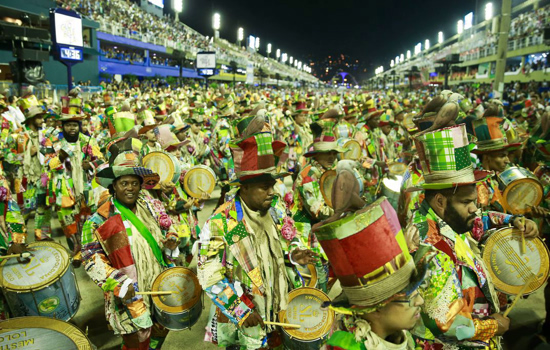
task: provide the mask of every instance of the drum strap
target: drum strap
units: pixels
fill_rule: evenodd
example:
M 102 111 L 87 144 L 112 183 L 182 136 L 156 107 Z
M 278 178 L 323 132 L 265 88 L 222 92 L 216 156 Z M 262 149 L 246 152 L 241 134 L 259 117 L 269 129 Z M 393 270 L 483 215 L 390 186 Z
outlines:
M 138 217 L 129 209 L 124 206 L 118 202 L 115 198 L 113 201 L 115 206 L 119 211 L 124 219 L 129 220 L 131 224 L 135 226 L 138 231 L 142 236 L 148 243 L 156 259 L 162 267 L 168 267 L 164 260 L 162 252 L 158 244 L 154 238 L 151 233 Z

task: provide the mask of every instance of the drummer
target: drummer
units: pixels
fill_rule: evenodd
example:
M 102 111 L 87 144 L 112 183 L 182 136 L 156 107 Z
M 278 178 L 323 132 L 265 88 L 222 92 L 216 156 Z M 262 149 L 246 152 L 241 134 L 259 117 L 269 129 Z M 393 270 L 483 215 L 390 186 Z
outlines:
M 334 168 L 337 162 L 337 154 L 345 151 L 338 144 L 333 133 L 334 128 L 334 124 L 330 119 L 338 117 L 338 111 L 335 109 L 331 109 L 322 116 L 319 121 L 315 123 L 311 126 L 316 135 L 311 149 L 303 156 L 309 159 L 308 163 L 300 172 L 294 184 L 294 219 L 299 232 L 299 237 L 303 244 L 317 252 L 320 253 L 320 247 L 315 237 L 311 232 L 311 226 L 318 222 L 327 218 L 333 214 L 333 210 L 328 206 L 323 197 L 321 192 L 320 181 L 321 177 L 326 171 Z M 327 273 L 320 262 L 316 268 L 319 280 L 319 288 L 325 292 L 327 291 Z
M 236 196 L 216 210 L 204 226 L 200 234 L 198 266 L 198 279 L 206 293 L 213 301 L 215 310 L 207 324 L 206 340 L 227 347 L 236 348 L 243 346 L 249 349 L 272 348 L 281 345 L 273 335 L 267 343 L 265 336 L 274 332 L 274 326 L 264 325 L 264 321 L 273 321 L 280 310 L 286 310 L 291 283 L 286 273 L 285 264 L 298 264 L 305 265 L 316 262 L 316 253 L 300 248 L 293 222 L 273 188 L 277 179 L 291 174 L 276 172 L 276 158 L 284 149 L 286 145 L 279 141 L 273 142 L 270 132 L 249 133 L 244 131 L 245 138 L 235 142 L 231 149 L 235 162 L 239 188 Z
M 143 144 L 140 154 L 141 159 L 142 158 L 151 152 L 156 151 L 161 151 L 162 149 L 158 141 L 158 131 L 157 127 L 160 125 L 155 118 L 153 112 L 149 110 L 145 110 L 142 112 L 144 118 L 142 127 L 139 129 L 138 134 L 143 136 L 146 140 Z
M 424 277 L 427 263 L 434 252 L 427 247 L 423 247 L 425 255 L 415 264 L 404 243 L 404 238 L 395 212 L 387 200 L 380 200 L 365 208 L 366 202 L 360 198 L 359 186 L 352 171 L 348 169 L 340 169 L 334 184 L 333 199 L 336 214 L 331 218 L 314 226 L 313 231 L 319 236 L 336 276 L 340 281 L 343 293 L 330 303 L 330 308 L 339 314 L 334 332 L 327 343 L 335 349 L 415 349 L 415 343 L 409 331 L 420 321 L 420 308 L 424 302 L 418 288 Z M 355 222 L 360 223 L 357 232 L 349 232 L 338 224 L 340 220 L 349 222 L 349 216 L 355 216 Z M 370 242 L 383 241 L 385 245 L 369 244 L 365 240 Z M 345 235 L 337 231 L 346 230 Z M 395 266 L 391 270 L 386 266 Z
M 476 183 L 486 180 L 490 173 L 485 171 L 474 171 L 468 150 L 468 140 L 465 126 L 463 124 L 422 134 L 415 139 L 423 170 L 424 182 L 419 187 L 408 190 L 425 189 L 425 198 L 406 230 L 406 238 L 410 250 L 415 252 L 420 243 L 434 246 L 439 252 L 429 266 L 429 273 L 431 277 L 422 288 L 425 298 L 422 314 L 425 328 L 419 327 L 413 331 L 419 342 L 440 349 L 436 343 L 441 343 L 447 346 L 462 346 L 469 347 L 472 341 L 479 341 L 486 346 L 495 341 L 508 330 L 510 321 L 500 313 L 500 302 L 481 259 L 476 241 L 481 240 L 488 228 L 512 224 L 523 232 L 527 238 L 538 236 L 538 230 L 534 222 L 527 220 L 523 223 L 521 217 L 492 212 L 485 212 L 478 218 Z M 451 158 L 455 161 L 444 161 Z
M 101 186 L 108 188 L 111 196 L 84 225 L 82 241 L 82 255 L 86 271 L 92 279 L 104 292 L 106 317 L 115 334 L 120 334 L 123 340 L 122 349 L 160 349 L 168 332 L 155 322 L 152 315 L 152 304 L 149 296 L 136 294 L 136 292 L 150 291 L 152 282 L 161 271 L 171 265 L 173 257 L 179 255 L 177 234 L 171 229 L 171 221 L 166 215 L 162 215 L 139 191 L 143 188 L 153 188 L 159 181 L 159 176 L 150 170 L 139 166 L 137 153 L 131 149 L 131 140 L 116 147 L 111 146 L 110 150 L 111 154 L 109 166 L 97 173 L 96 180 Z M 122 145 L 130 145 L 126 150 Z

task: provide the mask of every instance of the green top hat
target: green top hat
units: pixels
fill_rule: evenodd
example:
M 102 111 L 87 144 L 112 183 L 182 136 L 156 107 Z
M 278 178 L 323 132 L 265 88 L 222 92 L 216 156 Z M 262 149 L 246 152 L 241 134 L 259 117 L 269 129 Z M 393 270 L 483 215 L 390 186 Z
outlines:
M 503 118 L 492 116 L 490 117 L 485 117 L 472 121 L 472 129 L 477 140 L 476 144 L 477 148 L 472 151 L 473 153 L 480 154 L 497 151 L 521 147 L 521 142 L 510 144 L 507 139 L 506 134 L 502 128 Z
M 421 162 L 424 180 L 420 188 L 414 188 L 408 189 L 408 191 L 432 189 L 433 190 L 451 188 L 457 186 L 473 184 L 484 180 L 493 174 L 485 171 L 474 172 L 474 167 L 470 156 L 469 143 L 464 123 L 462 124 L 453 126 L 421 134 L 415 138 L 415 144 Z

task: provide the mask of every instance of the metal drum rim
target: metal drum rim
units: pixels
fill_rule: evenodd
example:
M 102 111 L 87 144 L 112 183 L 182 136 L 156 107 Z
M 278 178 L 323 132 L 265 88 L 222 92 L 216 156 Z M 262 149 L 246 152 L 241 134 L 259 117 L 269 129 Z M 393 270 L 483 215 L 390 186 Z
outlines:
M 170 177 L 170 181 L 172 181 L 179 167 L 180 173 L 181 176 L 181 168 L 177 160 L 172 154 L 162 151 L 154 151 L 149 153 L 143 157 L 142 162 L 143 166 L 149 169 L 146 164 L 148 160 L 148 159 L 152 158 L 152 156 L 156 155 L 160 155 L 167 158 L 172 162 L 174 167 L 172 176 Z M 160 188 L 160 184 L 154 187 L 156 188 Z
M 294 330 L 282 328 L 283 332 L 287 334 L 290 338 L 298 339 L 305 342 L 311 342 L 317 340 L 322 339 L 327 336 L 331 329 L 335 318 L 335 312 L 331 309 L 327 308 L 328 316 L 327 320 L 323 326 L 317 333 L 322 335 L 306 339 L 298 337 L 292 333 Z M 309 287 L 302 287 L 293 290 L 289 292 L 288 297 L 289 300 L 288 305 L 293 298 L 307 293 L 312 294 L 325 301 L 331 301 L 327 294 L 320 290 L 315 288 Z M 279 320 L 284 323 L 287 322 L 286 315 L 286 310 L 281 310 L 279 313 Z
M 501 282 L 495 275 L 490 263 L 490 253 L 488 252 L 488 248 L 492 248 L 500 237 L 498 235 L 502 235 L 506 231 L 511 231 L 510 234 L 518 230 L 512 227 L 508 227 L 497 230 L 485 241 L 483 250 L 482 251 L 482 259 L 487 267 L 488 272 L 491 276 L 496 289 L 501 292 L 508 295 L 514 295 L 520 292 L 522 286 L 511 286 Z M 542 247 L 542 251 L 546 253 L 547 260 L 550 261 L 550 251 L 540 237 L 536 237 L 528 240 L 536 241 L 535 245 Z M 545 276 L 537 288 L 533 289 L 529 289 L 522 295 L 528 295 L 533 293 L 542 287 L 550 277 L 550 268 L 545 272 Z M 510 289 L 506 290 L 502 287 L 508 286 Z M 535 272 L 531 271 L 533 273 L 537 275 L 538 271 Z
M 176 313 L 184 311 L 189 310 L 201 300 L 202 288 L 195 273 L 191 270 L 184 267 L 178 266 L 169 268 L 160 273 L 155 279 L 151 288 L 152 291 L 159 291 L 161 277 L 169 274 L 176 270 L 182 270 L 183 274 L 191 276 L 195 286 L 195 292 L 192 298 L 186 303 L 180 306 L 170 306 L 165 304 L 160 298 L 160 296 L 156 295 L 152 296 L 152 300 L 154 305 L 159 308 L 164 312 L 172 313 Z
M 514 214 L 525 214 L 528 209 L 513 209 L 509 206 L 507 198 L 508 193 L 519 184 L 522 184 L 527 182 L 535 184 L 539 189 L 537 193 L 537 199 L 535 204 L 532 205 L 537 206 L 542 201 L 543 195 L 543 190 L 542 186 L 538 180 L 532 178 L 526 177 L 528 178 L 519 179 L 511 181 L 506 187 L 502 195 L 503 199 L 505 203 L 504 203 L 508 210 Z
M 337 177 L 337 173 L 335 170 L 331 169 L 332 170 L 328 170 L 323 173 L 320 179 L 320 190 L 323 197 L 325 201 L 330 208 L 332 208 L 332 199 L 329 195 L 325 193 L 324 188 L 324 183 L 328 180 L 325 180 L 331 176 Z M 332 189 L 331 187 L 331 191 L 332 193 Z
M 64 321 L 58 319 L 42 316 L 25 316 L 23 317 L 15 317 L 0 322 L 0 325 L 5 325 L 5 322 L 16 323 L 9 326 L 11 327 L 9 328 L 0 329 L 0 335 L 5 332 L 9 331 L 30 328 L 41 328 L 59 332 L 71 340 L 79 350 L 92 350 L 92 343 L 85 333 L 78 327 L 70 322 Z M 77 344 L 78 341 L 84 339 L 88 342 L 87 347 L 83 347 L 82 344 Z M 71 333 L 65 332 L 68 327 L 76 331 Z M 23 325 L 27 322 L 31 322 L 31 325 Z M 66 329 L 61 329 L 62 324 Z M 79 337 L 74 337 L 75 332 Z M 56 325 L 57 321 L 60 323 Z
M 190 177 L 192 174 L 198 170 L 206 170 L 212 177 L 212 185 L 207 189 L 205 189 L 207 193 L 211 194 L 214 190 L 216 185 L 216 180 L 217 178 L 213 170 L 209 167 L 202 165 L 196 165 L 188 171 L 187 172 L 184 177 L 183 182 L 184 188 L 186 192 L 190 195 L 195 198 L 200 198 L 201 194 L 195 192 L 190 189 L 189 184 Z
M 40 241 L 38 242 L 32 242 L 27 246 L 31 248 L 37 246 L 43 245 L 50 246 L 57 249 L 59 251 L 64 255 L 65 254 L 66 259 L 62 259 L 67 263 L 65 265 L 59 273 L 59 274 L 49 280 L 29 286 L 25 286 L 25 289 L 21 286 L 16 286 L 10 283 L 6 284 L 4 278 L 3 274 L 3 270 L 5 265 L 9 260 L 14 258 L 6 259 L 0 263 L 0 286 L 4 289 L 11 292 L 19 292 L 17 293 L 36 291 L 44 289 L 57 282 L 66 274 L 69 269 L 71 259 L 68 252 L 66 250 L 61 244 L 55 242 L 47 241 Z
M 349 145 L 353 143 L 353 144 L 357 144 L 356 145 L 355 147 L 359 149 L 359 153 L 361 150 L 361 146 L 359 142 L 357 140 L 353 139 L 349 139 L 344 143 L 343 147 L 347 149 Z M 356 160 L 360 159 L 361 156 L 360 155 L 356 158 L 349 157 L 345 157 L 345 154 L 352 151 L 351 149 L 345 152 L 344 153 L 344 159 Z

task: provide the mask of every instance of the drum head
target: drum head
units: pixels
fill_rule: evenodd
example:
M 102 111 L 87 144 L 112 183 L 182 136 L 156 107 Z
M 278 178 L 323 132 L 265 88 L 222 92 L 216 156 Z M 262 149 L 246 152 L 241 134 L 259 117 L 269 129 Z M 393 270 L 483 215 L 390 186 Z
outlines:
M 320 190 L 323 197 L 327 205 L 332 208 L 332 202 L 331 198 L 332 194 L 332 188 L 337 175 L 336 171 L 334 170 L 326 170 L 321 177 L 320 182 Z
M 315 288 L 317 285 L 318 276 L 317 278 L 317 272 L 314 265 L 312 264 L 308 264 L 307 266 L 297 265 L 295 266 L 302 277 L 306 285 L 304 286 Z
M 170 155 L 164 152 L 157 151 L 147 154 L 143 159 L 143 166 L 151 170 L 156 173 L 160 176 L 160 180 L 158 184 L 153 189 L 160 189 L 160 182 L 171 181 L 172 183 L 174 178 L 179 178 L 178 174 L 175 173 L 179 170 L 179 166 L 174 163 L 174 158 L 170 157 Z
M 549 275 L 549 256 L 547 247 L 540 238 L 528 239 L 525 240 L 526 250 L 523 255 L 520 250 L 521 242 L 521 232 L 513 228 L 506 228 L 497 231 L 492 234 L 487 241 L 483 253 L 483 259 L 493 280 L 496 289 L 504 293 L 511 295 L 515 295 L 520 292 L 525 283 L 533 274 L 536 275 L 536 279 L 531 282 L 525 293 L 526 294 L 532 293 L 545 284 Z
M 525 214 L 531 206 L 538 206 L 542 200 L 543 196 L 543 190 L 541 185 L 536 179 L 526 178 L 525 179 L 517 180 L 509 184 L 504 191 L 503 196 L 508 211 L 513 214 Z
M 166 270 L 159 274 L 153 283 L 152 287 L 152 291 L 174 291 L 177 293 L 166 295 L 156 295 L 152 297 L 153 303 L 162 310 L 171 313 L 176 313 L 191 309 L 200 299 L 202 293 L 202 289 L 196 276 L 191 270 L 183 267 L 174 267 Z
M 52 349 L 77 350 L 92 350 L 91 343 L 82 331 L 78 328 L 70 323 L 47 317 L 31 316 L 26 317 L 13 318 L 0 323 L 0 349 Z
M 191 196 L 195 198 L 201 198 L 203 192 L 210 194 L 213 192 L 216 184 L 216 178 L 215 174 L 211 168 L 204 166 L 200 165 L 194 167 L 187 172 L 184 177 L 183 183 L 185 191 Z
M 302 325 L 300 329 L 287 329 L 283 328 L 283 331 L 292 337 L 305 341 L 310 341 L 322 338 L 327 335 L 332 327 L 334 320 L 334 311 L 328 308 L 321 309 L 322 303 L 331 300 L 326 294 L 315 288 L 304 287 L 293 290 L 289 294 L 289 301 L 287 309 L 280 311 L 279 316 L 280 322 Z
M 400 175 L 404 174 L 407 170 L 407 165 L 403 163 L 399 162 L 393 162 L 388 165 L 389 172 L 395 175 Z
M 360 145 L 358 141 L 354 140 L 348 140 L 344 145 L 343 147 L 347 149 L 347 151 L 343 153 L 342 158 L 342 159 L 359 160 L 362 154 L 362 150 Z
M 58 243 L 52 242 L 32 242 L 28 247 L 34 250 L 28 264 L 19 264 L 16 258 L 3 259 L 0 265 L 0 285 L 5 288 L 11 291 L 28 291 L 31 289 L 37 290 L 49 285 L 61 277 L 65 273 L 69 266 L 70 257 L 66 249 Z

